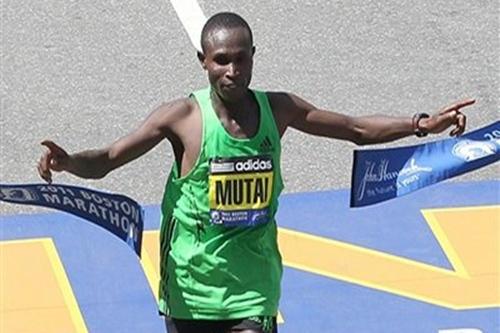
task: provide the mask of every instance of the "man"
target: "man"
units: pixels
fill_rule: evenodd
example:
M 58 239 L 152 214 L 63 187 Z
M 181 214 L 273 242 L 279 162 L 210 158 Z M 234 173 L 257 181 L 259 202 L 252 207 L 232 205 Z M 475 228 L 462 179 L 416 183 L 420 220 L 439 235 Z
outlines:
M 208 75 L 210 86 L 185 98 L 162 105 L 150 114 L 139 128 L 105 148 L 70 154 L 49 140 L 41 143 L 48 148 L 39 161 L 38 170 L 41 177 L 51 183 L 51 171 L 66 171 L 84 178 L 99 178 L 144 154 L 166 137 L 171 143 L 176 157 L 170 174 L 162 204 L 161 247 L 161 273 L 159 309 L 165 315 L 168 332 L 277 332 L 275 319 L 280 295 L 281 259 L 277 246 L 275 217 L 278 197 L 283 187 L 280 170 L 280 140 L 289 126 L 310 134 L 350 141 L 359 145 L 387 142 L 412 135 L 423 136 L 429 133 L 440 133 L 452 126 L 451 135 L 461 135 L 465 128 L 465 116 L 459 111 L 462 107 L 473 104 L 475 100 L 465 100 L 452 105 L 431 116 L 421 113 L 404 118 L 383 116 L 354 117 L 319 109 L 293 94 L 250 90 L 254 49 L 251 29 L 241 17 L 232 13 L 219 13 L 210 18 L 204 26 L 201 38 L 202 52 L 198 53 L 199 61 Z

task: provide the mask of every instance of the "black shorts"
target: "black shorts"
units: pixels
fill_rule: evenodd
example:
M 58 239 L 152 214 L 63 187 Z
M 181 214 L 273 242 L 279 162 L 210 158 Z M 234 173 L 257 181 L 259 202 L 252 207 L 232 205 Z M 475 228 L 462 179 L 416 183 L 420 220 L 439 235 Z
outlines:
M 256 317 L 232 320 L 190 320 L 165 317 L 165 321 L 168 333 L 227 333 L 249 331 L 253 333 L 277 333 L 277 325 L 275 317 Z

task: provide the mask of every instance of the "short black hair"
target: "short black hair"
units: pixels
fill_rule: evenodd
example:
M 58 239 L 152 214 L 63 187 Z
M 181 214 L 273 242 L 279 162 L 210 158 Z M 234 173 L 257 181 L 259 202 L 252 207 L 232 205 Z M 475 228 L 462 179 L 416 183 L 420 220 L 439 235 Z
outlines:
M 229 12 L 221 12 L 212 16 L 208 19 L 203 27 L 201 34 L 201 46 L 203 51 L 205 51 L 205 42 L 210 32 L 216 29 L 225 28 L 225 29 L 236 28 L 243 28 L 247 30 L 249 34 L 251 44 L 253 45 L 253 35 L 250 27 L 246 21 L 239 15 L 235 13 Z

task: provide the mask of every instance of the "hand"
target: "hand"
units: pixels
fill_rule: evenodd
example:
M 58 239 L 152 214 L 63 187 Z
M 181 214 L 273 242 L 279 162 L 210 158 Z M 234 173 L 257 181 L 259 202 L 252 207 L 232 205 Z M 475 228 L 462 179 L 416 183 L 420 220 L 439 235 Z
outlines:
M 50 140 L 45 140 L 40 143 L 44 146 L 48 148 L 42 155 L 37 165 L 37 169 L 40 177 L 50 184 L 52 181 L 52 175 L 51 170 L 57 172 L 64 171 L 67 166 L 69 162 L 69 154 L 63 149 Z
M 465 130 L 466 120 L 466 116 L 462 114 L 460 109 L 467 106 L 471 105 L 475 103 L 475 99 L 467 99 L 462 101 L 458 102 L 444 108 L 440 111 L 429 118 L 421 119 L 418 125 L 421 130 L 428 133 L 440 133 L 454 125 L 454 128 L 450 131 L 450 136 L 458 136 L 462 134 Z

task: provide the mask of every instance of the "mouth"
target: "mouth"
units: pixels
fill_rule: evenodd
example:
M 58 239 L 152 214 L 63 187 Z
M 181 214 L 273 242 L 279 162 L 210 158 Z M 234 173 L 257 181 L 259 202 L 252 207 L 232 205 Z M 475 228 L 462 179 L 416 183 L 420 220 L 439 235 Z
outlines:
M 239 82 L 230 82 L 228 83 L 224 83 L 222 84 L 222 88 L 227 89 L 239 89 L 244 88 L 244 84 Z
M 224 90 L 237 90 L 241 87 L 239 85 L 233 84 L 225 84 L 227 85 L 223 85 L 222 88 Z

